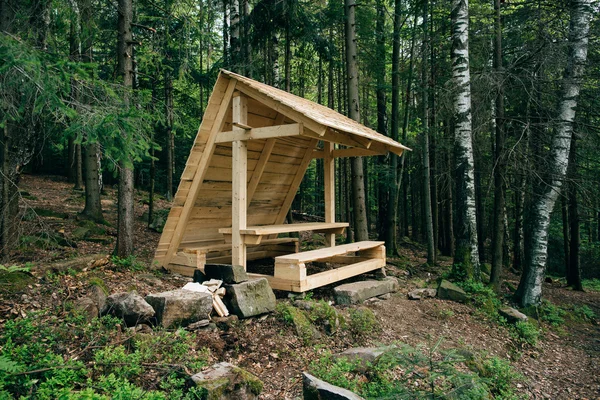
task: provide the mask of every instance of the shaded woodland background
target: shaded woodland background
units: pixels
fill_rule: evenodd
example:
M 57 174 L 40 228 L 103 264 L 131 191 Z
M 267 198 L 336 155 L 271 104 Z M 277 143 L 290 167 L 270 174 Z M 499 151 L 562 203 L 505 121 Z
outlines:
M 19 178 L 22 173 L 65 175 L 77 189 L 86 188 L 85 216 L 101 222 L 100 186 L 123 184 L 122 171 L 132 171 L 131 185 L 149 192 L 149 224 L 155 219 L 154 196 L 172 198 L 219 69 L 223 67 L 302 96 L 347 114 L 349 108 L 345 9 L 343 2 L 286 0 L 198 1 L 176 0 L 101 2 L 90 0 L 2 0 L 0 24 L 0 92 L 2 108 L 2 253 L 7 262 L 19 237 Z M 431 242 L 439 254 L 454 257 L 457 207 L 453 98 L 456 88 L 452 81 L 450 0 L 367 0 L 356 5 L 356 34 L 361 122 L 414 149 L 403 157 L 385 156 L 364 158 L 365 203 L 370 236 L 386 240 L 388 250 L 394 253 L 399 245 Z M 503 250 L 495 261 L 518 272 L 523 268 L 525 211 L 535 188 L 551 168 L 548 163 L 562 79 L 567 65 L 570 12 L 575 2 L 538 0 L 514 2 L 472 0 L 469 5 L 470 25 L 469 32 L 475 185 L 479 262 L 492 263 L 494 242 Z M 593 4 L 587 63 L 578 101 L 567 177 L 550 222 L 548 241 L 548 272 L 559 275 L 575 270 L 584 278 L 600 278 L 600 190 L 598 88 L 600 57 L 597 5 Z M 321 160 L 312 161 L 292 208 L 297 212 L 323 217 L 323 178 Z M 337 220 L 354 223 L 350 159 L 337 159 Z M 119 11 L 126 2 L 131 6 L 131 32 L 119 31 Z M 427 180 L 431 198 L 431 214 L 425 206 Z M 135 250 L 129 247 L 116 252 L 125 257 Z M 500 63 L 494 61 L 500 34 Z M 494 204 L 500 193 L 505 200 L 501 208 Z M 124 85 L 122 70 L 132 80 Z M 422 163 L 426 153 L 430 163 Z M 352 240 L 352 225 L 347 240 Z

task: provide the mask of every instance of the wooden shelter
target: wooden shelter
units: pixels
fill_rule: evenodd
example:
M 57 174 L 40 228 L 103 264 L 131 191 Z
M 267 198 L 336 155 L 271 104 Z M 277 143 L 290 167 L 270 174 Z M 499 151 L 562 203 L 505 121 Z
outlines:
M 249 274 L 267 278 L 274 289 L 302 292 L 385 266 L 385 249 L 382 242 L 368 241 L 335 246 L 335 235 L 343 232 L 348 223 L 335 221 L 334 158 L 385 154 L 389 151 L 401 156 L 406 147 L 326 107 L 222 69 L 216 82 L 184 171 L 155 255 L 155 261 L 171 271 L 191 276 L 195 269 L 203 269 L 205 263 L 229 263 L 246 266 L 246 261 L 272 257 L 275 261 L 274 275 Z M 325 223 L 283 224 L 309 163 L 313 158 L 324 158 Z M 278 234 L 301 231 L 325 232 L 328 247 L 299 253 L 298 239 L 286 237 L 279 239 Z M 329 261 L 339 267 L 307 276 L 306 264 L 312 261 Z

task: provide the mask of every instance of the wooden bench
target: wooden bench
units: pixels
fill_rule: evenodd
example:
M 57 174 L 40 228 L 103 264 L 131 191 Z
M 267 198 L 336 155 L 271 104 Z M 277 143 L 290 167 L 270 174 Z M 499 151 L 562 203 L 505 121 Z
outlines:
M 196 246 L 193 245 L 182 248 L 181 252 L 190 256 L 195 257 L 195 262 L 194 269 L 204 270 L 204 266 L 207 262 L 214 263 L 226 263 L 231 262 L 231 243 L 220 243 L 218 244 Z M 274 239 L 266 239 L 260 244 L 250 245 L 248 249 L 248 259 L 252 260 L 273 257 L 283 254 L 295 253 L 299 251 L 299 240 L 296 238 L 276 238 Z
M 262 240 L 263 236 L 278 235 L 276 234 L 286 233 L 308 231 L 320 232 L 332 234 L 342 234 L 345 228 L 349 226 L 349 224 L 344 222 L 335 222 L 331 223 L 309 223 L 287 224 L 275 225 L 253 226 L 249 226 L 244 229 L 240 229 L 240 234 L 244 235 L 244 243 L 249 244 L 260 244 Z M 221 228 L 218 232 L 223 234 L 227 242 L 231 242 L 232 228 Z
M 250 274 L 255 277 L 266 277 L 271 285 L 275 289 L 299 292 L 303 292 L 338 281 L 367 272 L 383 268 L 386 262 L 384 242 L 374 241 L 363 241 L 347 244 L 275 257 L 275 267 L 274 276 Z M 351 263 L 341 267 L 307 276 L 306 264 L 313 261 L 328 261 L 336 263 Z M 347 255 L 351 253 L 358 253 L 355 255 Z

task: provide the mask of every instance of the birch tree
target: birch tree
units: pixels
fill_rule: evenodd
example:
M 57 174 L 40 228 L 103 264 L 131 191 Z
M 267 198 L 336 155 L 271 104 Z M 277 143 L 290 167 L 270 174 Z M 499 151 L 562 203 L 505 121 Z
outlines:
M 474 172 L 474 163 L 472 137 L 471 99 L 468 36 L 469 23 L 468 8 L 468 0 L 452 0 L 452 75 L 454 82 L 454 117 L 455 121 L 454 132 L 454 138 L 456 173 L 456 242 L 454 264 L 459 267 L 466 278 L 479 280 L 480 276 L 479 256 L 477 242 Z
M 563 79 L 558 108 L 558 119 L 555 125 L 549 155 L 548 165 L 549 169 L 547 176 L 543 183 L 538 183 L 534 188 L 533 197 L 529 203 L 526 215 L 524 257 L 524 270 L 515 297 L 521 306 L 537 305 L 541 302 L 542 288 L 545 273 L 548 250 L 548 233 L 550 222 L 550 216 L 555 204 L 567 171 L 569 154 L 578 98 L 585 64 L 587 60 L 588 39 L 591 11 L 591 0 L 571 0 L 570 5 L 570 22 L 568 38 L 568 57 Z

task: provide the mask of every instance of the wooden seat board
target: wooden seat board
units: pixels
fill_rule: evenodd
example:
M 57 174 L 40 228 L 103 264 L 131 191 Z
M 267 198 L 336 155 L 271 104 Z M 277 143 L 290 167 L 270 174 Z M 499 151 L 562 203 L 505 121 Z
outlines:
M 308 231 L 312 231 L 333 230 L 348 227 L 350 224 L 343 222 L 339 222 L 335 223 L 309 223 L 287 224 L 274 225 L 254 226 L 249 226 L 245 229 L 241 229 L 240 233 L 248 235 L 266 235 L 295 232 Z M 220 233 L 227 234 L 231 234 L 232 232 L 231 228 L 224 228 L 219 230 Z
M 382 245 L 386 242 L 376 241 L 364 241 L 360 242 L 352 243 L 308 251 L 278 257 L 274 260 L 277 262 L 294 263 L 304 263 L 324 259 L 330 257 L 344 255 L 351 252 L 355 252 L 374 248 Z

